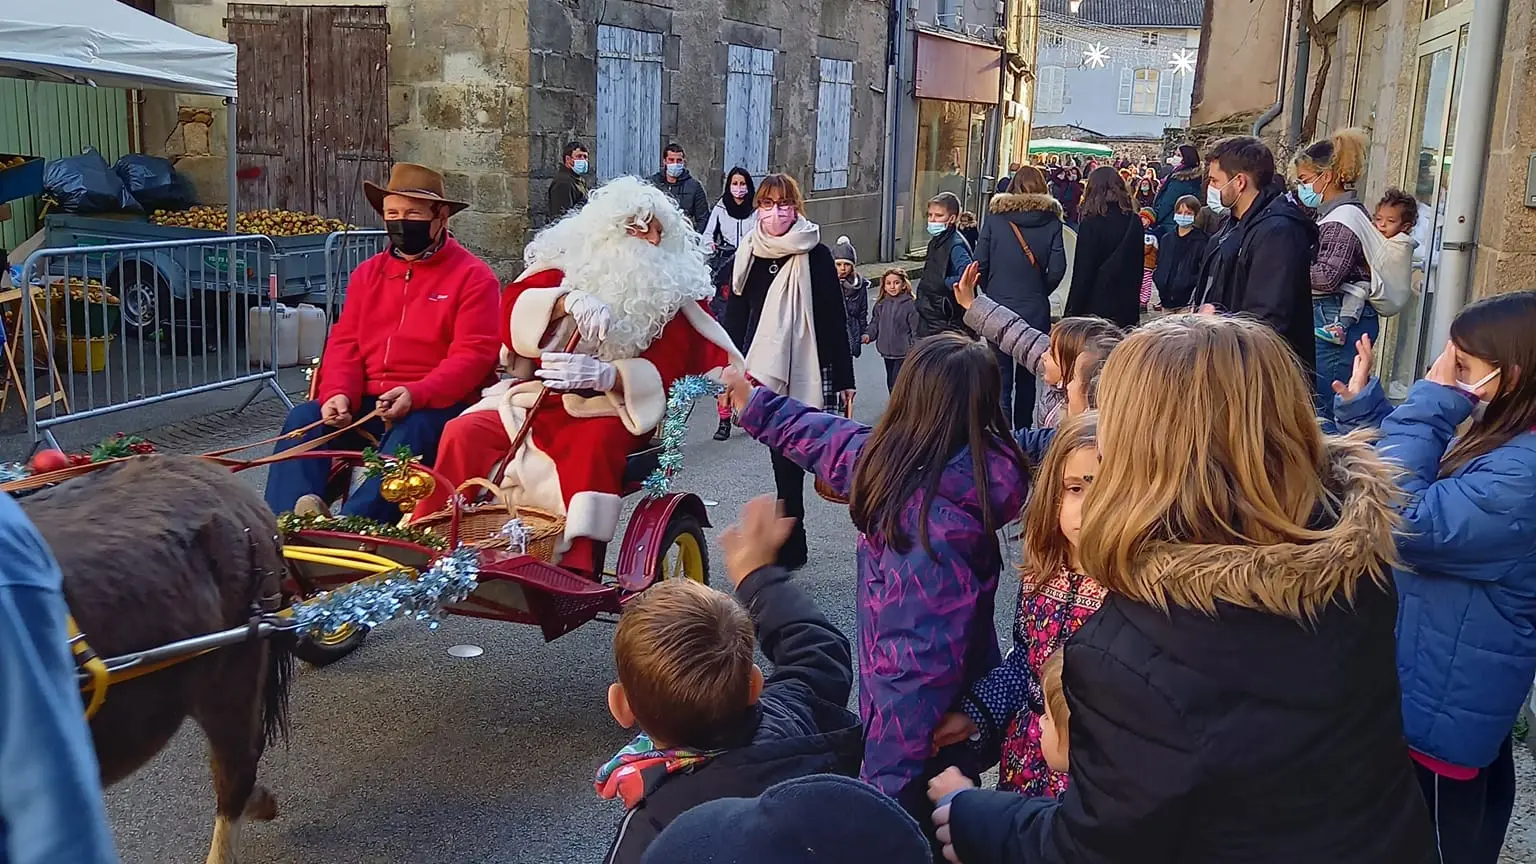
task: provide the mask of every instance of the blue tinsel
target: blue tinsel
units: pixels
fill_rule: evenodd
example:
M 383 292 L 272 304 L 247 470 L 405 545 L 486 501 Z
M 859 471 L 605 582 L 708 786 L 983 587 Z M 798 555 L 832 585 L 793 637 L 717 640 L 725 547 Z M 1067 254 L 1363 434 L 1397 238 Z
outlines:
M 675 381 L 669 391 L 666 411 L 661 427 L 662 451 L 658 460 L 658 467 L 643 481 L 642 488 L 646 498 L 656 498 L 669 493 L 674 475 L 682 466 L 681 448 L 686 435 L 688 415 L 692 403 L 697 399 L 716 396 L 725 390 L 722 385 L 704 376 L 690 375 Z
M 296 604 L 292 607 L 292 618 L 304 633 L 332 632 L 347 624 L 372 628 L 394 619 L 408 616 L 426 623 L 435 630 L 442 615 L 442 607 L 462 600 L 475 590 L 479 569 L 479 551 L 469 548 L 461 549 L 438 559 L 424 572 L 412 579 L 408 571 L 392 571 L 342 587 Z
M 0 462 L 0 483 L 10 482 L 28 477 L 31 473 L 26 466 L 21 463 L 13 462 Z

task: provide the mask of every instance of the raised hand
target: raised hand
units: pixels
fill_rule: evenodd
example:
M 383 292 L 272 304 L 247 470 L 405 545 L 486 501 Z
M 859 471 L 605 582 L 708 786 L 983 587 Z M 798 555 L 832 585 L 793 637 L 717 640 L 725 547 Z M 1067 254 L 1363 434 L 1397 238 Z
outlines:
M 953 289 L 956 303 L 964 309 L 969 309 L 977 295 L 977 286 L 979 282 L 980 274 L 979 263 L 974 261 L 966 267 L 960 280 Z
M 1333 381 L 1332 388 L 1336 394 L 1348 400 L 1352 400 L 1358 397 L 1368 384 L 1373 372 L 1374 362 L 1373 344 L 1368 334 L 1363 334 L 1357 342 L 1350 380 L 1346 382 Z

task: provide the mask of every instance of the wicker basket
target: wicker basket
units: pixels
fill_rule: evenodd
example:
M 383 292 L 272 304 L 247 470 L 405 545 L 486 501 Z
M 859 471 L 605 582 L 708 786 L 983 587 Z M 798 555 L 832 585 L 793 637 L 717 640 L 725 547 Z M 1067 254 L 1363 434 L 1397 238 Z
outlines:
M 461 506 L 458 526 L 458 540 L 462 545 L 483 549 L 507 549 L 508 541 L 501 531 L 510 518 L 519 518 L 528 532 L 526 554 L 547 562 L 553 560 L 556 548 L 564 533 L 565 521 L 563 517 L 537 508 L 511 506 L 502 491 L 496 490 L 500 500 Z M 412 525 L 448 539 L 452 530 L 455 503 L 445 509 L 413 521 Z M 494 489 L 486 480 L 466 482 L 465 487 L 478 485 Z

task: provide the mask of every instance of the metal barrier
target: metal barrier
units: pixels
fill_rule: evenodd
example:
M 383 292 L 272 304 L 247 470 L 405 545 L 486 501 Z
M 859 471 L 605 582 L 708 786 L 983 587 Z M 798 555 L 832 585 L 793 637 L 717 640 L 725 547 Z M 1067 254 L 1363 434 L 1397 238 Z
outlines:
M 352 271 L 363 261 L 385 250 L 388 245 L 387 232 L 377 229 L 358 229 L 349 231 L 335 232 L 328 236 L 324 247 L 325 263 L 325 297 L 324 306 L 328 322 L 334 325 L 338 318 L 346 287 Z
M 44 439 L 57 448 L 51 429 L 67 423 L 242 384 L 256 385 L 238 411 L 268 387 L 290 408 L 292 403 L 277 381 L 278 343 L 278 306 L 275 300 L 279 261 L 272 239 L 262 234 L 227 237 L 41 249 L 26 258 L 19 287 L 26 291 L 19 317 L 23 364 L 51 364 L 46 380 L 51 391 L 40 398 L 36 370 L 24 375 L 28 433 L 34 443 Z M 253 358 L 246 343 L 264 326 L 270 344 L 263 357 Z

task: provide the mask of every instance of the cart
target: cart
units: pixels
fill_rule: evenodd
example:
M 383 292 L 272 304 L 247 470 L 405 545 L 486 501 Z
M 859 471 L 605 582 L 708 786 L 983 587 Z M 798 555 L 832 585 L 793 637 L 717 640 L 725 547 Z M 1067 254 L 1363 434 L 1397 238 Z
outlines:
M 615 567 L 597 578 L 563 568 L 546 559 L 547 550 L 480 549 L 478 584 L 471 596 L 444 607 L 451 614 L 538 626 L 548 642 L 592 620 L 621 613 L 623 606 L 661 578 L 687 578 L 706 585 L 710 574 L 704 528 L 711 527 L 706 508 L 700 496 L 687 492 L 673 492 L 639 501 L 623 528 Z M 458 518 L 465 503 L 462 495 L 454 495 L 454 518 L 437 539 L 411 538 L 403 531 L 381 534 L 310 526 L 284 532 L 287 549 L 317 549 L 379 557 L 420 573 L 437 558 L 460 545 Z M 308 560 L 290 555 L 285 594 L 294 599 L 310 598 L 358 581 L 369 575 L 341 562 Z M 362 644 L 368 628 L 346 623 L 334 629 L 300 637 L 294 653 L 313 665 L 325 665 L 342 658 Z M 651 444 L 627 457 L 624 495 L 640 493 L 643 481 L 657 466 L 663 447 Z M 361 452 L 316 450 L 294 457 L 332 460 L 347 475 L 365 458 Z M 440 483 L 448 482 L 427 468 L 416 466 Z M 606 562 L 608 550 L 599 548 L 598 561 Z

